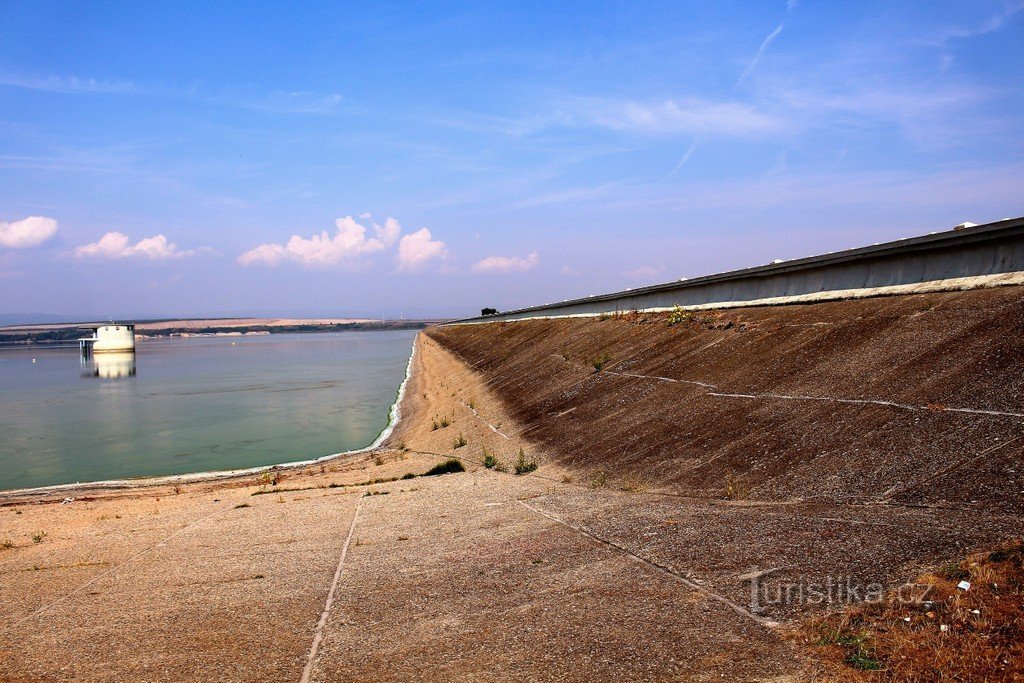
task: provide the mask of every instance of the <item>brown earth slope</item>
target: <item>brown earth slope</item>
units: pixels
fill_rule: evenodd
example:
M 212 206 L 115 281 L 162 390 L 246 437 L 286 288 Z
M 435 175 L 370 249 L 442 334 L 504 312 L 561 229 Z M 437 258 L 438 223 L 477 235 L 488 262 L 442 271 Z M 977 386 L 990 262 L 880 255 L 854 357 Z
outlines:
M 667 314 L 630 314 L 599 319 L 558 319 L 431 328 L 425 334 L 473 368 L 501 400 L 514 422 L 529 426 L 523 435 L 545 452 L 552 463 L 590 477 L 640 481 L 685 495 L 707 497 L 729 496 L 765 500 L 822 499 L 980 506 L 1018 512 L 1024 509 L 1024 289 L 1006 288 L 678 315 L 674 325 Z

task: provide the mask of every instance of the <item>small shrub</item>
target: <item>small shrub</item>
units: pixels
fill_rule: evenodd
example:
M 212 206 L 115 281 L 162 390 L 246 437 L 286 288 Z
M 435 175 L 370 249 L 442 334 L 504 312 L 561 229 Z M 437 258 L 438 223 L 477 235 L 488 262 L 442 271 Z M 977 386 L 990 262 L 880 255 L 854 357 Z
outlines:
M 439 425 L 438 421 L 435 417 L 432 422 L 431 431 L 435 431 L 439 429 Z
M 260 484 L 262 487 L 271 486 L 276 486 L 286 478 L 283 472 L 272 470 L 268 470 L 263 472 L 260 478 Z
M 6 539 L 0 543 L 0 549 L 9 549 L 14 547 L 14 543 L 10 539 Z
M 41 543 L 43 539 L 47 536 L 46 532 L 41 531 L 32 535 L 33 542 L 37 544 Z
M 668 317 L 667 324 L 669 327 L 674 326 L 693 319 L 694 315 L 691 311 L 684 310 L 682 307 L 676 304 Z
M 376 466 L 382 466 L 384 463 L 384 458 L 379 455 L 375 457 L 374 462 Z
M 422 476 L 435 476 L 450 473 L 464 472 L 465 468 L 461 461 L 456 458 L 449 458 L 441 463 L 439 463 L 423 474 Z
M 401 480 L 405 480 L 417 478 L 415 477 L 418 476 L 410 472 L 407 473 L 401 477 Z
M 442 429 L 447 427 L 451 424 L 451 420 L 446 416 L 442 416 L 440 423 L 440 428 L 443 428 Z
M 483 452 L 483 458 L 482 463 L 485 468 L 490 469 L 494 469 L 499 466 L 499 462 L 496 457 L 491 454 L 484 447 Z
M 538 468 L 538 464 L 534 458 L 527 459 L 522 447 L 519 451 L 518 457 L 514 466 L 514 470 L 516 475 L 526 474 L 534 471 Z
M 234 509 L 238 509 L 249 508 L 251 507 L 251 505 L 247 503 L 242 503 L 235 506 L 234 505 Z
M 183 488 L 179 485 L 175 485 L 173 488 L 174 493 L 177 495 L 181 493 Z
M 742 482 L 738 481 L 732 472 L 728 472 L 725 477 L 725 484 L 723 494 L 726 499 L 731 500 L 736 500 L 745 499 L 748 494 L 748 489 Z
M 462 433 L 460 433 L 457 438 L 453 439 L 453 449 L 458 449 L 463 447 L 467 445 L 467 441 Z
M 608 355 L 603 353 L 598 356 L 591 359 L 590 363 L 594 369 L 595 372 L 600 372 L 609 361 Z
M 598 470 L 591 479 L 590 484 L 590 489 L 597 489 L 606 487 L 607 483 L 607 473 L 603 470 Z

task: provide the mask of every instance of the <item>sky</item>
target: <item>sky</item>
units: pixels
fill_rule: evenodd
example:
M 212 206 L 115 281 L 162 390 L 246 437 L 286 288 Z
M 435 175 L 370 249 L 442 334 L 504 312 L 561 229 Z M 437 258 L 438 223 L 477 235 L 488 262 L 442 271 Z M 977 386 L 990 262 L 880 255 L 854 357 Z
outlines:
M 0 0 L 0 315 L 50 314 L 70 319 L 255 315 L 413 317 L 470 315 L 485 307 L 508 309 L 816 254 L 1024 214 L 1024 2 L 856 2 L 588 2 L 98 3 Z

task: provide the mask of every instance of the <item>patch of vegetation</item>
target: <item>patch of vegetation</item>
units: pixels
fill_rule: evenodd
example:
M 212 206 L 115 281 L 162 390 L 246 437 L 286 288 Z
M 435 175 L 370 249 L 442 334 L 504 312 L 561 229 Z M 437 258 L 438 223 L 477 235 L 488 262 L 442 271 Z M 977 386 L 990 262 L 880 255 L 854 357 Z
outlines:
M 374 460 L 374 464 L 377 466 L 382 466 L 384 463 L 384 459 L 381 455 L 377 455 Z
M 389 495 L 391 492 L 384 490 L 373 490 L 365 493 L 364 496 L 368 496 Z
M 40 531 L 32 535 L 32 539 L 33 543 L 38 544 L 42 542 L 47 535 L 46 531 Z
M 413 473 L 409 472 L 408 472 L 400 478 L 403 480 L 413 479 L 417 477 L 417 475 Z
M 464 472 L 465 468 L 462 462 L 457 458 L 448 458 L 443 462 L 436 465 L 421 476 L 436 476 L 451 473 Z
M 670 327 L 692 320 L 694 316 L 693 312 L 685 310 L 680 306 L 676 304 L 667 319 L 667 325 Z
M 723 492 L 723 496 L 729 500 L 739 500 L 747 498 L 749 491 L 746 485 L 739 481 L 732 472 L 727 472 L 725 476 L 725 483 Z
M 277 486 L 287 477 L 284 473 L 278 470 L 271 469 L 263 472 L 260 478 L 260 486 Z
M 4 541 L 0 542 L 0 549 L 10 549 L 15 546 L 14 542 L 9 539 L 5 539 Z
M 601 353 L 601 354 L 591 359 L 590 363 L 594 369 L 595 372 L 600 372 L 604 367 L 610 360 L 609 356 L 605 353 Z
M 602 469 L 596 472 L 591 478 L 589 486 L 592 489 L 596 489 L 605 488 L 607 485 L 607 473 Z
M 495 315 L 499 312 L 496 308 L 486 307 L 481 309 L 481 316 L 488 316 Z
M 490 453 L 484 447 L 482 455 L 483 456 L 482 463 L 485 468 L 489 469 L 493 469 L 497 468 L 500 464 L 496 457 Z
M 526 474 L 534 471 L 538 468 L 538 464 L 534 458 L 527 459 L 523 449 L 520 448 L 518 456 L 514 466 L 514 471 L 516 475 Z
M 453 449 L 458 449 L 463 447 L 467 445 L 467 441 L 461 432 L 453 441 Z
M 1024 662 L 1019 655 L 1024 638 L 1024 543 L 1017 539 L 985 552 L 978 552 L 917 577 L 915 581 L 889 591 L 881 601 L 857 604 L 808 623 L 805 642 L 817 646 L 816 654 L 825 670 L 821 679 L 849 681 L 888 681 L 893 683 L 947 680 L 953 681 L 1016 680 L 1024 677 Z M 957 585 L 966 580 L 971 584 L 966 590 Z
M 235 509 L 251 508 L 251 505 L 247 503 L 242 503 L 237 505 L 235 505 L 234 508 Z

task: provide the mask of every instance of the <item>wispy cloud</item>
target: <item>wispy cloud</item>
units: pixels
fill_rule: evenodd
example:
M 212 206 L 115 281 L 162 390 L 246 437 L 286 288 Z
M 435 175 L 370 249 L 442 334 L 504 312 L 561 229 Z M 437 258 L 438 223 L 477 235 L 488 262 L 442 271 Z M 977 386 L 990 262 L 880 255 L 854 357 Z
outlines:
M 75 76 L 41 76 L 0 73 L 0 86 L 4 86 L 39 91 L 64 94 L 85 93 L 137 94 L 141 91 L 131 81 L 107 80 L 100 80 Z
M 483 259 L 473 264 L 471 271 L 476 273 L 497 274 L 501 273 L 522 272 L 535 268 L 539 263 L 539 253 L 531 252 L 526 257 L 508 256 L 491 256 Z
M 112 231 L 103 235 L 98 241 L 77 247 L 74 252 L 75 257 L 81 259 L 93 258 L 108 259 L 141 258 L 152 260 L 162 260 L 190 256 L 203 251 L 211 251 L 205 248 L 189 250 L 180 250 L 176 244 L 169 242 L 165 235 L 159 234 L 148 238 L 144 238 L 133 244 L 128 236 L 122 233 Z
M 0 249 L 25 249 L 38 246 L 50 240 L 57 233 L 58 223 L 55 219 L 39 216 L 31 216 L 24 219 L 12 222 L 0 222 Z
M 651 279 L 656 277 L 664 271 L 664 267 L 646 266 L 642 266 L 622 272 L 627 277 L 633 279 Z
M 742 74 L 737 82 L 737 87 L 743 84 L 752 71 L 756 68 L 762 57 L 770 45 L 776 40 L 783 30 L 784 24 L 780 23 L 762 42 L 756 54 Z
M 86 94 L 125 95 L 186 101 L 282 114 L 331 114 L 339 111 L 344 102 L 343 96 L 337 93 L 321 93 L 310 91 L 274 90 L 264 94 L 232 91 L 212 92 L 205 91 L 194 85 L 189 88 L 142 85 L 126 80 L 108 80 L 75 76 L 0 73 L 0 87 L 6 87 L 60 94 Z
M 978 25 L 968 27 L 968 26 L 951 27 L 942 32 L 936 42 L 940 44 L 945 44 L 954 39 L 968 39 L 992 33 L 1001 29 L 1007 24 L 1018 14 L 1024 11 L 1024 2 L 1006 2 L 1003 10 L 989 17 Z
M 718 101 L 695 97 L 687 97 L 653 102 L 639 102 L 630 100 L 580 99 L 575 102 L 575 117 L 583 123 L 615 130 L 655 135 L 674 134 L 696 134 L 745 137 L 763 135 L 779 131 L 785 126 L 784 120 L 748 104 L 735 101 Z

